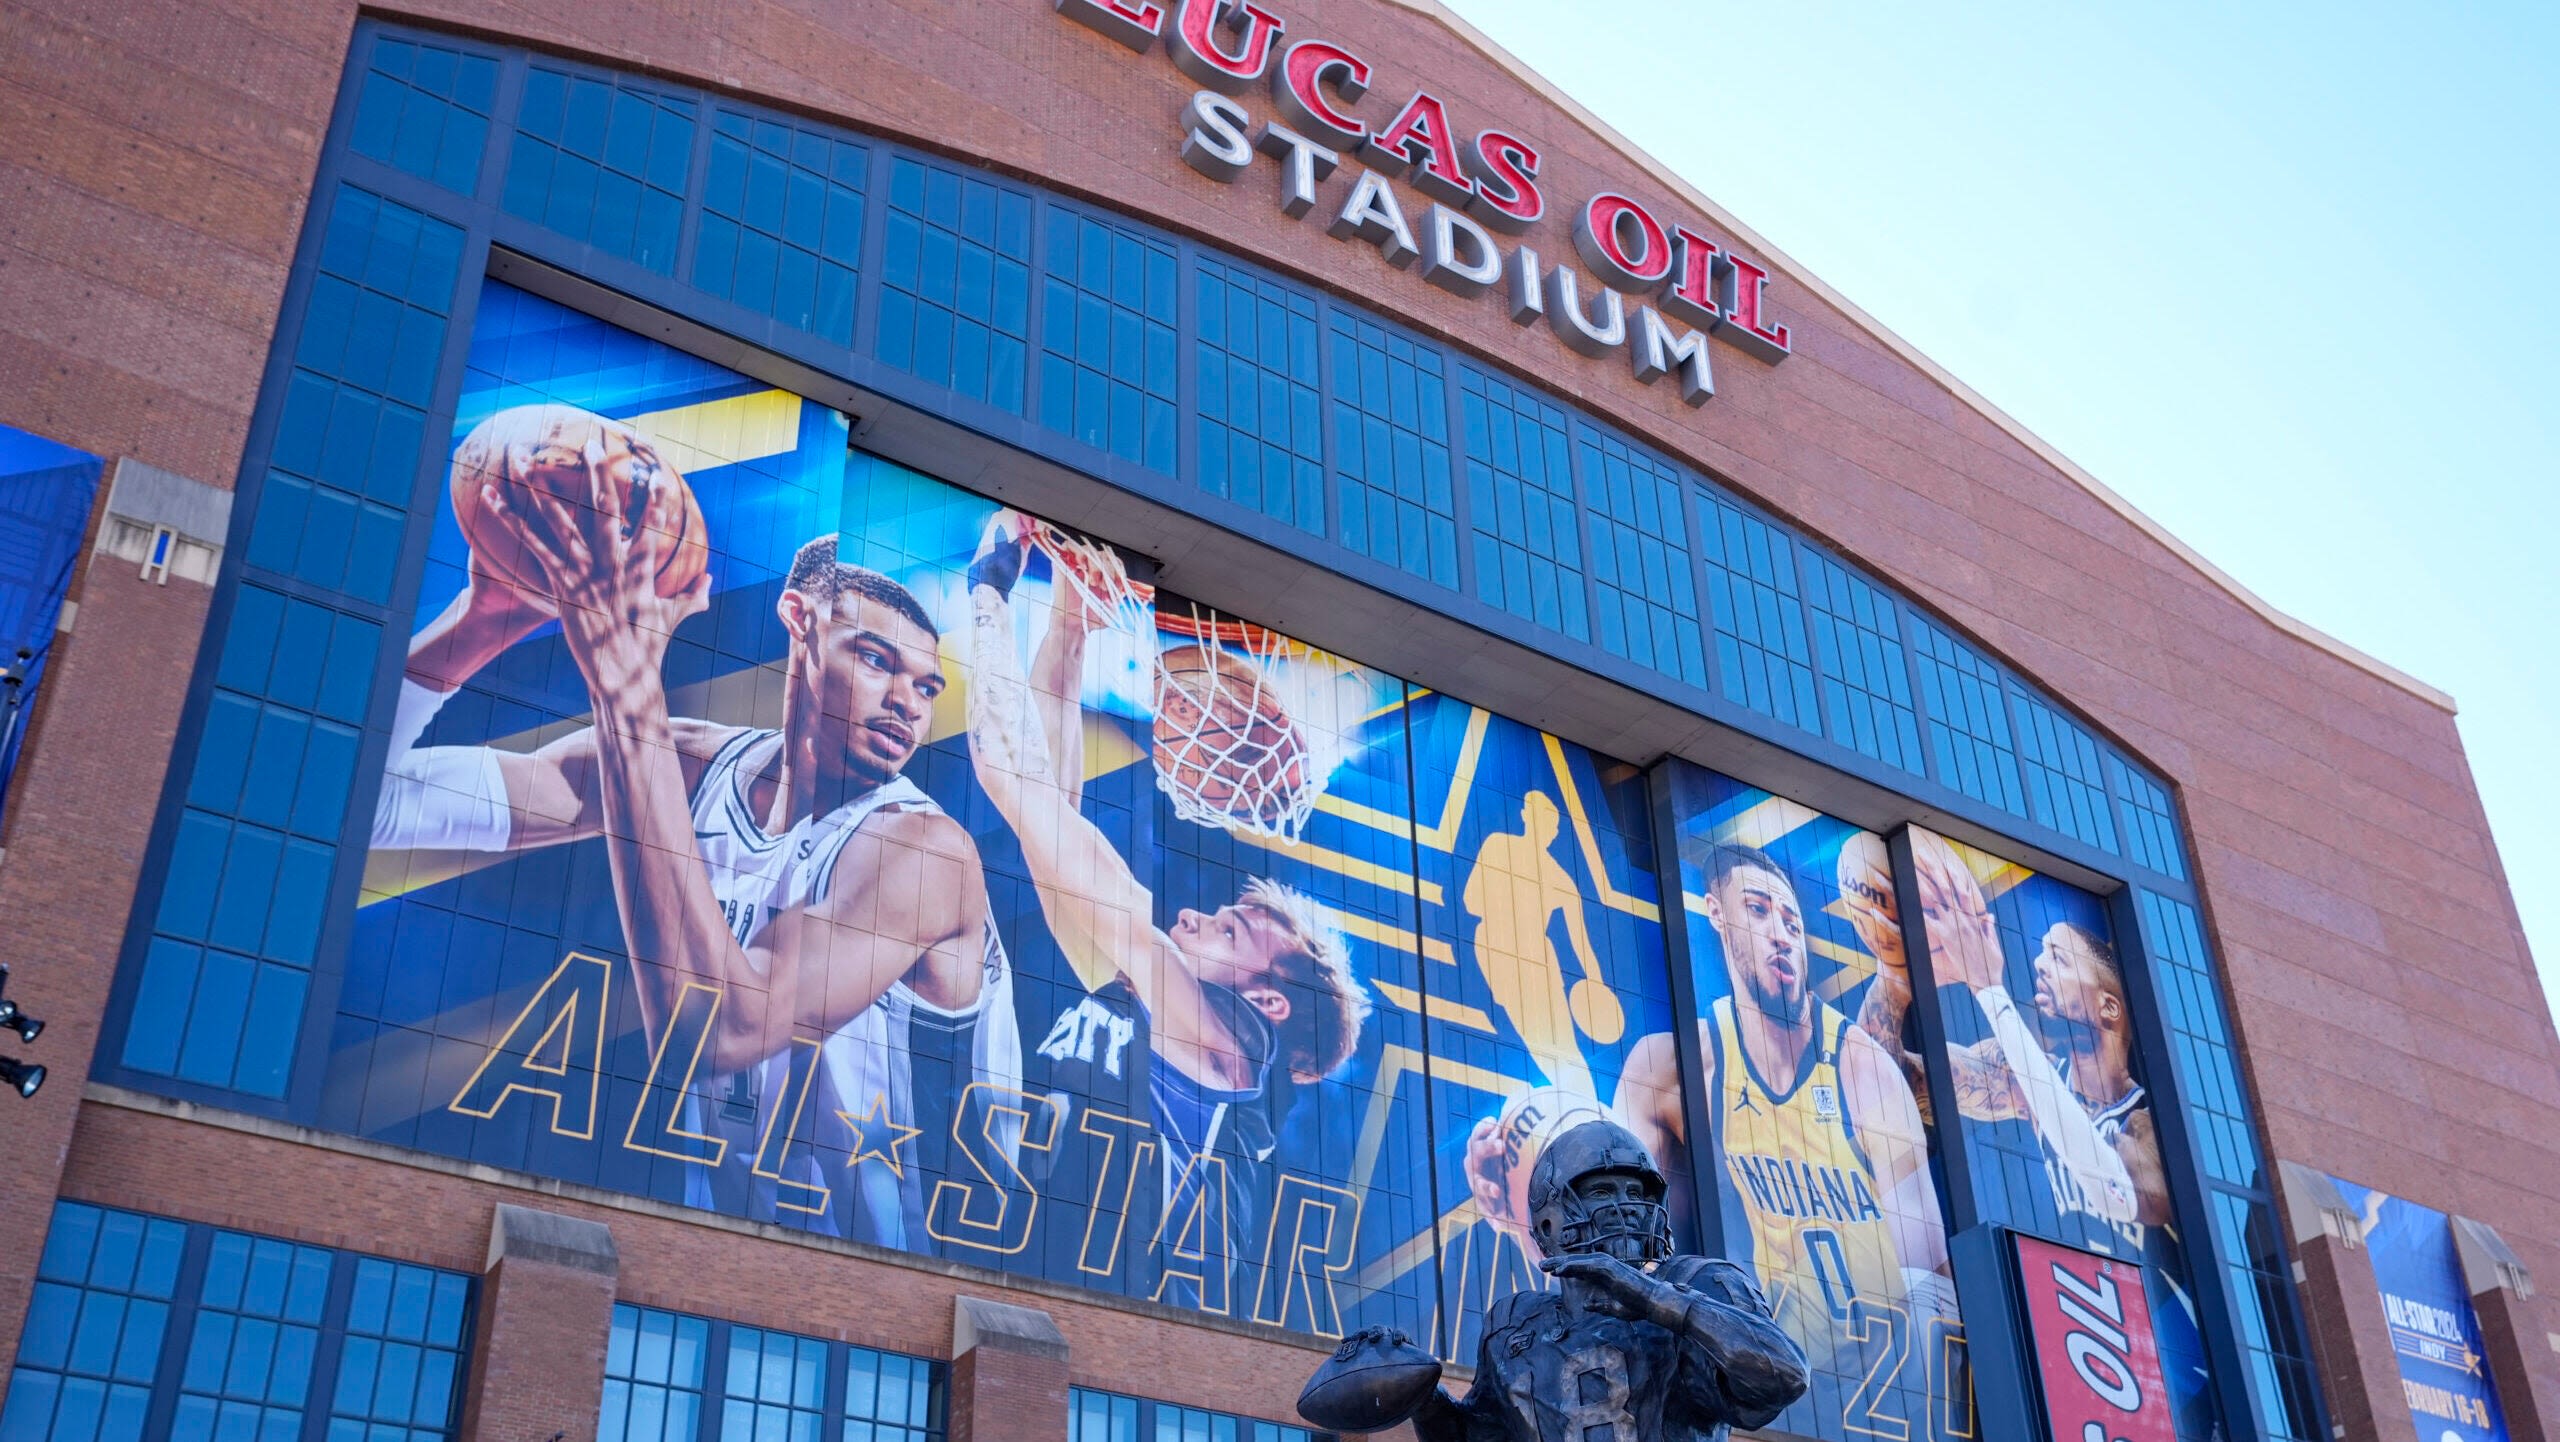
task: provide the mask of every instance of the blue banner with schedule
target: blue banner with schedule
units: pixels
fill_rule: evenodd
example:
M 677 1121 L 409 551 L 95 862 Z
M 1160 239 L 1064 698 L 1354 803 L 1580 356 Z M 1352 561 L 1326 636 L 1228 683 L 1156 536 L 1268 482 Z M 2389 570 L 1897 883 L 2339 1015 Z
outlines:
M 2506 1442 L 2508 1435 L 2485 1359 L 2479 1324 L 2461 1270 L 2449 1218 L 2441 1212 L 2333 1177 L 2346 1201 L 2357 1209 L 2378 1285 L 2407 1402 L 2421 1442 Z

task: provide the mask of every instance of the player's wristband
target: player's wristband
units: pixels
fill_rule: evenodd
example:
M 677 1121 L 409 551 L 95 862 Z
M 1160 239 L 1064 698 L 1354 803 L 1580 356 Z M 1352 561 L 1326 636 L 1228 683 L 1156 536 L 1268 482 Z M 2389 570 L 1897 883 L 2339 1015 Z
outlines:
M 399 685 L 388 755 L 394 759 L 411 750 L 451 694 L 428 687 L 404 675 Z
M 973 559 L 967 570 L 966 577 L 969 587 L 989 586 L 1001 597 L 1008 598 L 1025 564 L 1027 543 L 1018 536 L 997 542 L 984 554 Z

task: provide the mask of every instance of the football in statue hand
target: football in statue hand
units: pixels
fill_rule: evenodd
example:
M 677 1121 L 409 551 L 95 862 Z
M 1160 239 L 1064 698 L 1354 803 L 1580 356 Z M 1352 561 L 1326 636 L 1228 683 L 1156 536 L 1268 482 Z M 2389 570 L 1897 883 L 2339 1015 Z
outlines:
M 1351 1335 L 1311 1376 L 1296 1405 L 1300 1416 L 1320 1430 L 1345 1433 L 1370 1433 L 1389 1429 L 1410 1418 L 1437 1388 L 1442 1374 L 1441 1363 L 1397 1330 L 1371 1328 Z

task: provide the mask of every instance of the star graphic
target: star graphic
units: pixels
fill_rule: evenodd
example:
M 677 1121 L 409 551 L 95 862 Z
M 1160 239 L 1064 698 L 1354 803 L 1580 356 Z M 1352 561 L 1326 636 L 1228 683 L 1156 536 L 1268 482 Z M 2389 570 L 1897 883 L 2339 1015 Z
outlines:
M 859 1116 L 841 1109 L 835 1112 L 853 1133 L 853 1147 L 845 1167 L 849 1170 L 874 1157 L 887 1163 L 895 1176 L 904 1179 L 903 1164 L 898 1156 L 898 1149 L 921 1135 L 921 1129 L 902 1125 L 885 1115 L 887 1108 L 885 1092 L 876 1092 L 871 1108 Z M 872 1128 L 882 1128 L 886 1134 L 885 1144 L 874 1146 L 871 1141 Z

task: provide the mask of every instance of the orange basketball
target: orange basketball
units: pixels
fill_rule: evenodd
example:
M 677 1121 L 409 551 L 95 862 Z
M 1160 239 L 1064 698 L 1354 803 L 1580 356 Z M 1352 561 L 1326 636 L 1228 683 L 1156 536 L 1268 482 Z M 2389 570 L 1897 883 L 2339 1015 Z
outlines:
M 1256 666 L 1213 645 L 1191 644 L 1171 648 L 1160 654 L 1153 752 L 1156 768 L 1169 783 L 1215 811 L 1269 825 L 1283 818 L 1306 781 L 1310 760 L 1306 742 Z
M 590 445 L 600 445 L 605 473 L 623 491 L 625 517 L 649 534 L 640 543 L 663 554 L 655 580 L 660 595 L 675 596 L 693 585 L 708 566 L 708 540 L 705 519 L 689 484 L 644 435 L 627 425 L 566 404 L 533 404 L 501 410 L 475 427 L 455 450 L 449 481 L 450 498 L 459 527 L 471 549 L 474 574 L 535 595 L 547 596 L 550 588 L 536 559 L 508 527 L 495 521 L 482 499 L 484 485 L 499 486 L 528 528 L 543 528 L 543 516 L 525 502 L 536 489 L 589 507 L 589 484 L 586 455 Z

